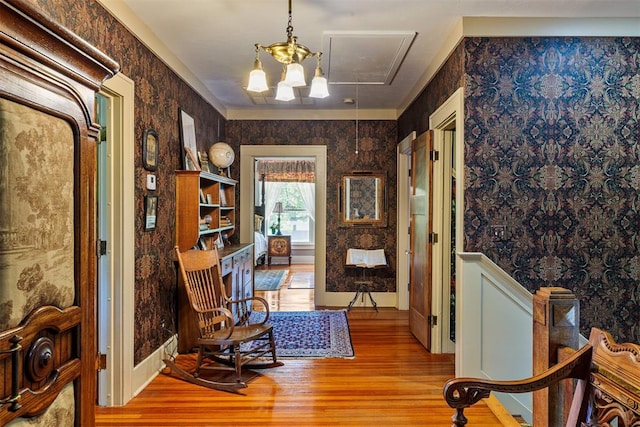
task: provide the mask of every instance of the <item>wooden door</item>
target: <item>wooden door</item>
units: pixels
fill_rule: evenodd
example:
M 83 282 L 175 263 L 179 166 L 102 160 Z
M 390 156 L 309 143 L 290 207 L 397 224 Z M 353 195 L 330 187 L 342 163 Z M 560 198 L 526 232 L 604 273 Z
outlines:
M 433 163 L 430 157 L 433 150 L 433 131 L 428 131 L 414 140 L 412 144 L 412 189 L 410 201 L 411 216 L 410 221 L 410 280 L 409 303 L 409 322 L 411 331 L 427 350 L 431 350 L 431 307 L 432 245 L 428 239 L 432 230 L 432 199 Z
M 96 256 L 95 207 L 95 148 L 99 127 L 92 122 L 95 93 L 104 79 L 113 75 L 118 67 L 116 63 L 43 15 L 34 3 L 26 0 L 0 0 L 0 403 L 0 426 L 21 418 L 32 418 L 35 425 L 65 425 L 90 426 L 94 424 L 96 364 L 95 316 Z

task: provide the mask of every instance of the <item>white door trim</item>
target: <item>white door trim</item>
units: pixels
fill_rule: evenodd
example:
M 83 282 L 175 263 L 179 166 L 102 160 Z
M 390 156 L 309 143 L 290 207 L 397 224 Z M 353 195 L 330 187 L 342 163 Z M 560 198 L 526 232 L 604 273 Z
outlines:
M 413 131 L 397 144 L 397 244 L 396 251 L 397 267 L 396 274 L 397 310 L 409 310 L 410 255 L 410 235 L 409 231 L 410 223 L 410 187 L 411 181 L 409 176 L 411 163 L 411 146 L 412 142 L 416 137 L 416 132 Z
M 111 128 L 108 134 L 108 175 L 107 180 L 108 202 L 108 246 L 111 262 L 108 267 L 111 280 L 106 291 L 107 301 L 98 301 L 107 308 L 97 324 L 107 325 L 106 329 L 98 328 L 97 335 L 107 334 L 107 371 L 104 377 L 106 384 L 106 396 L 99 396 L 99 403 L 109 406 L 118 406 L 126 404 L 133 396 L 132 380 L 134 367 L 134 311 L 135 259 L 134 190 L 135 174 L 134 151 L 135 144 L 134 127 L 134 82 L 120 72 L 104 83 L 100 93 L 111 100 L 110 118 Z
M 445 133 L 444 128 L 448 126 L 455 120 L 456 180 L 456 230 L 455 243 L 457 252 L 461 252 L 463 248 L 463 212 L 464 180 L 464 89 L 459 87 L 429 118 L 429 129 L 434 129 L 434 146 L 436 150 L 442 150 L 444 143 Z M 449 339 L 449 306 L 450 292 L 449 283 L 442 280 L 443 270 L 442 243 L 435 248 L 433 262 L 434 270 L 432 285 L 432 314 L 440 319 L 434 327 L 432 333 L 432 353 L 455 353 L 455 343 Z M 436 162 L 434 172 L 434 190 L 442 186 L 443 164 L 452 161 L 445 156 L 440 162 Z M 441 236 L 449 236 L 449 232 L 444 230 L 445 222 L 442 217 L 443 212 L 437 212 L 434 208 L 434 231 Z M 434 192 L 434 201 L 445 196 L 440 193 Z M 460 259 L 456 255 L 456 271 L 460 271 Z

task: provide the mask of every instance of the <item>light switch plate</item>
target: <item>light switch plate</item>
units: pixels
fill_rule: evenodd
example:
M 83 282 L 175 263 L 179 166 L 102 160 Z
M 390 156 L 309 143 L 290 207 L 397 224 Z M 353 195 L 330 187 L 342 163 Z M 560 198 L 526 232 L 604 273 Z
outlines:
M 148 190 L 156 190 L 156 179 L 155 175 L 151 174 L 148 174 L 146 178 L 146 186 Z

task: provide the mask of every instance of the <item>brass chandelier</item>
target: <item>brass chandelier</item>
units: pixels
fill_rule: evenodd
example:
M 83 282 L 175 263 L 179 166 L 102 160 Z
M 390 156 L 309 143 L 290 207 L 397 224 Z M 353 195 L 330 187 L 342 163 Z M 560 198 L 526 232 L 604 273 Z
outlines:
M 250 74 L 247 90 L 254 92 L 262 92 L 268 90 L 266 76 L 259 58 L 260 49 L 266 51 L 277 61 L 283 64 L 282 80 L 278 83 L 275 100 L 289 101 L 295 98 L 293 91 L 294 87 L 306 86 L 304 74 L 304 69 L 301 64 L 306 58 L 317 57 L 317 64 L 314 77 L 312 82 L 309 96 L 313 98 L 324 98 L 329 96 L 327 82 L 321 68 L 321 60 L 322 52 L 312 52 L 305 46 L 297 43 L 297 36 L 293 36 L 292 15 L 292 0 L 289 0 L 288 23 L 286 30 L 287 42 L 279 42 L 266 46 L 256 43 L 254 67 Z

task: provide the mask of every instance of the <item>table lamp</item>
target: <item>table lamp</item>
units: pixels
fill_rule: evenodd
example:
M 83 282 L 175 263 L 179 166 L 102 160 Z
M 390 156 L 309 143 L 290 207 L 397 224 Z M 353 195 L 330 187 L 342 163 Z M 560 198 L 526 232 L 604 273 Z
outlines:
M 273 213 L 277 213 L 278 215 L 277 226 L 277 230 L 276 235 L 282 235 L 280 225 L 281 227 L 281 215 L 284 211 L 283 209 L 282 202 L 276 202 L 275 207 L 274 205 Z

